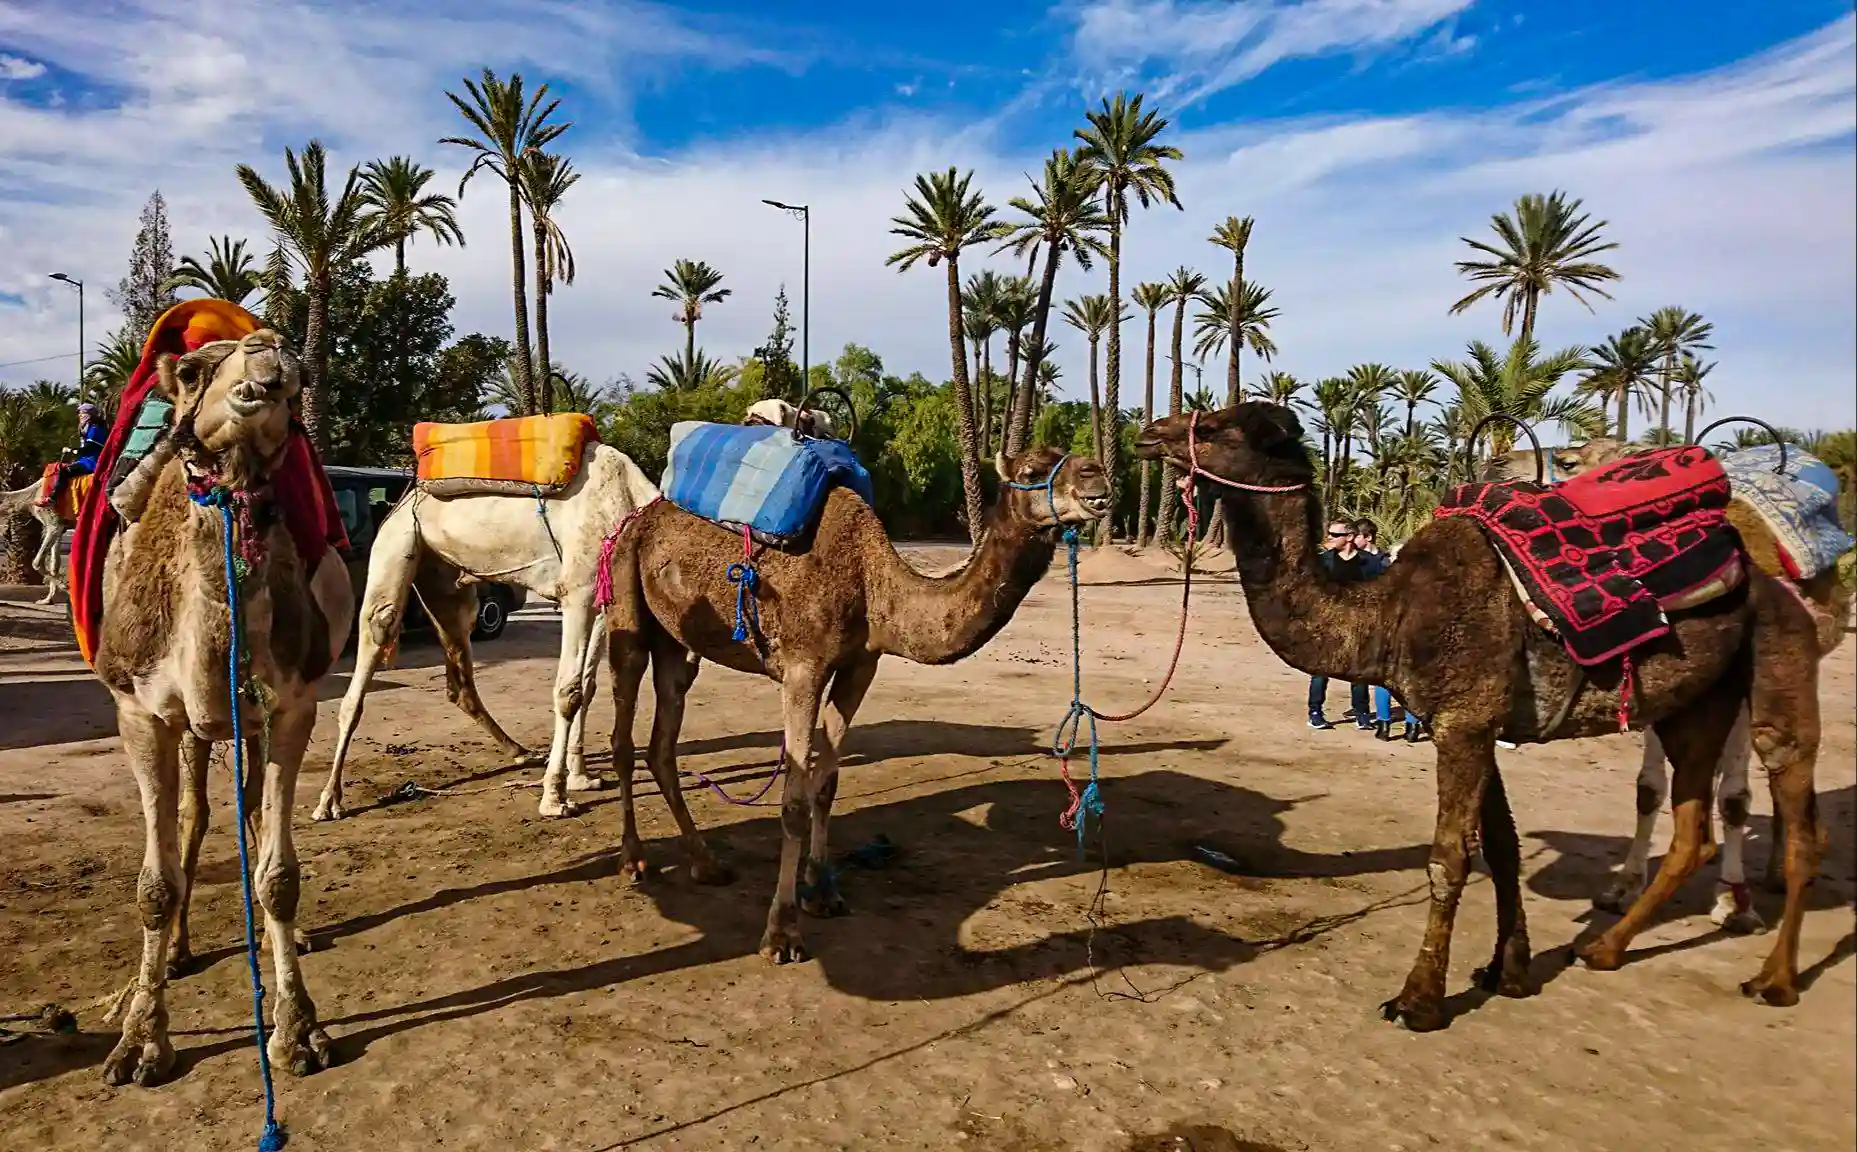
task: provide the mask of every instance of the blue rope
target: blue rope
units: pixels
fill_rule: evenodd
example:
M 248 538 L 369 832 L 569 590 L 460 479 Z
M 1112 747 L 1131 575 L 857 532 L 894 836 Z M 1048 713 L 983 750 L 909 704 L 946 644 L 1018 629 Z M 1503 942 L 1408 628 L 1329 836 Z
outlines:
M 739 643 L 750 638 L 745 615 L 752 615 L 755 629 L 759 629 L 758 601 L 751 596 L 758 582 L 758 573 L 751 561 L 744 560 L 732 564 L 727 571 L 727 580 L 737 586 L 735 621 L 731 639 Z
M 264 1034 L 263 1006 L 264 990 L 256 951 L 251 871 L 247 838 L 244 746 L 241 721 L 242 617 L 239 607 L 234 534 L 234 515 L 228 493 L 221 487 L 193 497 L 196 503 L 218 507 L 222 516 L 227 602 L 231 621 L 228 672 L 231 687 L 236 814 L 241 867 L 245 941 L 253 995 L 255 1033 L 264 1092 L 265 1124 L 258 1146 L 259 1152 L 280 1152 L 287 1139 L 285 1131 L 276 1121 L 274 1111 L 274 1086 Z M 289 819 L 287 810 L 279 818 Z

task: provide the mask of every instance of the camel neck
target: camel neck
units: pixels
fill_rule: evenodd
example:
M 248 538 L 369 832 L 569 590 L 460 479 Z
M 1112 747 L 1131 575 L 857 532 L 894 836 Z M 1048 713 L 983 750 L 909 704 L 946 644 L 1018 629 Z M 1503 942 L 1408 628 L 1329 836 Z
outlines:
M 1227 526 L 1248 608 L 1260 636 L 1282 660 L 1301 671 L 1364 683 L 1384 683 L 1390 661 L 1390 643 L 1396 620 L 1393 582 L 1388 576 L 1347 583 L 1337 579 L 1323 567 L 1317 536 L 1323 512 L 1315 493 L 1255 494 L 1227 490 L 1223 495 Z
M 924 664 L 948 664 L 972 655 L 1003 628 L 1027 594 L 1048 569 L 1056 548 L 1054 538 L 1025 522 L 997 515 L 990 516 L 987 527 L 965 565 L 941 577 L 920 574 L 898 555 L 885 537 L 866 578 L 872 643 L 879 651 Z

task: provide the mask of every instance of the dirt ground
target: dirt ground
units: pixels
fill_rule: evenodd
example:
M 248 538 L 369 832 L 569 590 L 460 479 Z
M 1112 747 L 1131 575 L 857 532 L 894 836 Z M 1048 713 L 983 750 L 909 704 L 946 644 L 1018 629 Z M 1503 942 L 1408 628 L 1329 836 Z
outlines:
M 755 955 L 777 859 L 777 808 L 727 806 L 692 781 L 692 809 L 739 878 L 728 888 L 697 888 L 684 874 L 663 804 L 647 787 L 640 808 L 659 878 L 634 888 L 613 875 L 620 813 L 610 790 L 567 822 L 536 817 L 535 768 L 507 770 L 445 695 L 436 645 L 415 640 L 376 685 L 349 773 L 350 819 L 311 824 L 346 675 L 333 676 L 298 797 L 308 981 L 342 1063 L 309 1079 L 278 1078 L 278 1108 L 294 1150 L 929 1149 L 1064 1150 L 1847 1149 L 1857 1140 L 1857 998 L 1853 978 L 1854 643 L 1823 665 L 1825 727 L 1817 780 L 1831 848 L 1804 927 L 1805 1001 L 1790 1011 L 1756 1006 L 1737 995 L 1772 939 L 1723 936 L 1706 921 L 1715 868 L 1694 879 L 1616 974 L 1567 967 L 1568 943 L 1606 918 L 1588 905 L 1630 835 L 1637 736 L 1501 752 L 1524 842 L 1527 910 L 1545 989 L 1530 1001 L 1487 1000 L 1469 989 L 1494 933 L 1488 879 L 1475 876 L 1457 923 L 1451 1028 L 1413 1036 L 1377 1016 L 1413 962 L 1423 921 L 1434 796 L 1431 749 L 1303 726 L 1305 681 L 1260 645 L 1229 577 L 1196 580 L 1192 632 L 1170 695 L 1139 721 L 1102 727 L 1108 873 L 1057 825 L 1066 792 L 1043 746 L 1070 697 L 1067 589 L 1057 571 L 982 654 L 944 669 L 887 661 L 852 733 L 832 833 L 841 852 L 886 835 L 901 851 L 886 867 L 844 871 L 850 918 L 805 923 L 813 961 L 775 968 Z M 178 1072 L 156 1089 L 106 1088 L 98 1067 L 115 1040 L 95 1003 L 130 977 L 140 942 L 133 896 L 142 843 L 139 800 L 121 760 L 108 701 L 70 648 L 62 611 L 0 602 L 0 1014 L 55 1001 L 79 1012 L 76 1035 L 29 1034 L 0 1048 L 0 1149 L 252 1149 L 262 1118 L 227 777 L 219 775 L 192 923 L 207 966 L 169 989 Z M 1085 561 L 1085 697 L 1106 711 L 1133 707 L 1163 673 L 1180 592 L 1155 561 L 1105 552 Z M 744 793 L 762 777 L 780 744 L 773 686 L 708 666 L 695 684 L 682 761 Z M 530 611 L 479 652 L 487 704 L 522 739 L 545 742 L 556 622 Z M 1768 800 L 1758 783 L 1750 870 L 1765 867 Z M 590 729 L 603 752 L 611 711 L 604 679 Z M 406 780 L 452 794 L 380 804 Z M 1106 923 L 1093 933 L 1086 912 L 1106 877 Z

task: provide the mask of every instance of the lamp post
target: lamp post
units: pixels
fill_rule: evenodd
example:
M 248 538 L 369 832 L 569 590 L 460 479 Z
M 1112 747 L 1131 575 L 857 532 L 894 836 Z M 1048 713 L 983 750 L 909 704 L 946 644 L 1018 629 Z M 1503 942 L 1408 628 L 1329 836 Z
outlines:
M 51 273 L 49 278 L 74 286 L 78 294 L 78 336 L 79 340 L 77 386 L 80 399 L 82 399 L 85 385 L 84 293 L 84 282 L 64 273 Z
M 794 205 L 771 199 L 764 199 L 763 203 L 781 210 L 796 214 L 801 218 L 803 225 L 802 321 L 802 383 L 801 394 L 802 400 L 810 387 L 809 360 L 809 276 L 810 242 L 810 205 Z

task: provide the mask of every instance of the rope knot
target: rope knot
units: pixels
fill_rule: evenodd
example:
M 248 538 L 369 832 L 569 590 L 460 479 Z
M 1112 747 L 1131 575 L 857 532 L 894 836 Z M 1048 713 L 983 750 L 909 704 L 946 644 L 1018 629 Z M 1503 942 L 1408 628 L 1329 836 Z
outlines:
M 732 640 L 739 642 L 747 640 L 750 634 L 747 621 L 749 616 L 753 617 L 755 629 L 759 629 L 758 600 L 754 598 L 754 592 L 758 584 L 758 572 L 751 561 L 743 560 L 730 565 L 727 571 L 727 580 L 736 586 L 736 612 Z

